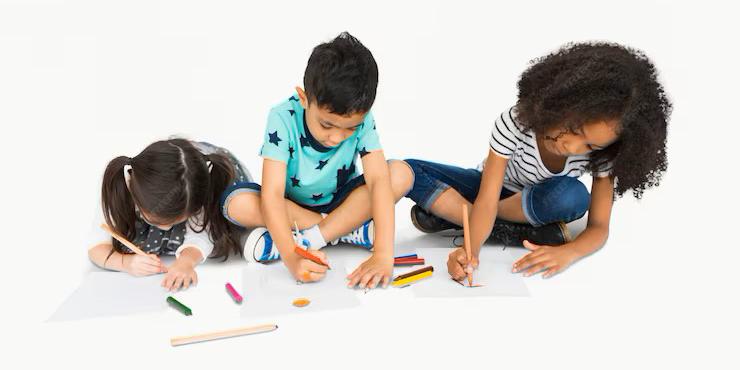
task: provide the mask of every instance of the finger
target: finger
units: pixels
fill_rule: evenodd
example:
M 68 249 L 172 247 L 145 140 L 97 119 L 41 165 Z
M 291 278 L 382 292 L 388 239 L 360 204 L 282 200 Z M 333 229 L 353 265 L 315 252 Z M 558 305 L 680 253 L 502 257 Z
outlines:
M 458 281 L 464 278 L 465 277 L 465 273 L 461 265 L 459 264 L 455 261 L 450 261 L 448 264 L 448 271 L 450 275 L 454 280 L 458 280 Z
M 537 256 L 534 256 L 524 261 L 518 265 L 516 267 L 517 270 L 524 270 L 528 268 L 530 266 L 545 262 L 546 261 L 551 260 L 551 256 L 547 254 L 541 254 Z
M 368 286 L 369 281 L 373 278 L 374 274 L 372 271 L 368 271 L 368 272 L 364 274 L 360 280 L 359 288 L 364 288 Z
M 185 277 L 184 277 L 182 282 L 183 284 L 183 289 L 188 289 L 190 285 L 192 279 L 191 276 L 187 276 Z
M 538 273 L 544 269 L 550 267 L 550 265 L 546 262 L 542 262 L 533 265 L 527 269 L 524 273 L 524 276 L 528 277 L 534 275 Z
M 364 271 L 360 271 L 351 278 L 349 284 L 348 282 L 348 287 L 351 288 L 355 287 L 360 281 L 361 279 L 364 275 Z
M 197 272 L 193 271 L 193 280 L 192 284 L 195 285 L 199 284 L 198 283 L 198 277 Z
M 168 274 L 163 278 L 161 285 L 163 287 L 167 289 L 170 283 L 171 276 L 172 275 Z
M 555 266 L 551 267 L 544 272 L 542 276 L 544 278 L 549 278 L 556 274 L 560 271 L 560 267 L 558 266 Z
M 325 273 L 328 269 L 328 267 L 314 262 L 309 260 L 304 260 L 306 261 L 304 267 L 304 269 L 312 272 Z
M 390 282 L 390 276 L 386 275 L 382 277 L 382 284 L 383 288 L 387 288 Z
M 382 274 L 378 273 L 374 275 L 373 276 L 368 283 L 367 288 L 371 289 L 375 289 L 378 285 L 382 278 Z
M 356 279 L 364 273 L 364 264 L 362 264 L 356 268 L 351 274 L 347 276 L 347 279 L 351 281 Z
M 523 245 L 526 248 L 533 251 L 538 249 L 542 247 L 543 246 L 537 245 L 532 243 L 527 240 L 524 240 Z
M 177 276 L 172 287 L 172 290 L 175 290 L 180 289 L 180 288 L 183 284 L 184 276 L 182 275 L 178 275 L 180 276 Z
M 312 255 L 313 254 L 321 260 L 325 265 L 329 265 L 328 260 L 325 253 L 319 250 L 311 250 Z
M 309 282 L 315 282 L 321 280 L 325 277 L 325 273 L 319 272 L 309 272 Z
M 547 251 L 544 249 L 540 249 L 535 251 L 530 252 L 525 255 L 521 257 L 516 261 L 513 263 L 514 267 L 519 267 L 528 260 L 535 258 L 545 253 Z

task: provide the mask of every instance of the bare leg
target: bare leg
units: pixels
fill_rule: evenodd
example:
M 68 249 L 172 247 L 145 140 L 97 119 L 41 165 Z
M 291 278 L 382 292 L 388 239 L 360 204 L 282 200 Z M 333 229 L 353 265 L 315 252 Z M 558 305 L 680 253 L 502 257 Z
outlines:
M 259 193 L 251 192 L 245 192 L 235 195 L 229 202 L 227 206 L 227 211 L 230 217 L 238 222 L 243 226 L 248 228 L 261 227 L 265 225 L 260 209 L 260 203 L 261 201 Z M 300 229 L 304 229 L 317 224 L 322 220 L 321 214 L 306 209 L 286 198 L 286 205 L 289 223 L 289 227 L 292 229 L 295 221 Z
M 453 188 L 449 188 L 440 194 L 440 195 L 431 206 L 430 210 L 433 214 L 457 225 L 462 225 L 462 220 L 460 210 L 463 204 L 467 204 L 469 212 L 471 211 L 471 203 L 464 198 Z M 524 215 L 521 204 L 521 193 L 517 193 L 499 202 L 497 216 L 508 221 L 522 223 L 528 223 Z
M 350 232 L 366 221 L 371 218 L 371 199 L 369 190 L 367 186 L 363 185 L 351 192 L 344 202 L 326 217 L 319 225 L 323 237 L 328 241 L 334 240 Z M 413 173 L 409 165 L 402 161 L 393 160 L 388 163 L 390 175 L 392 192 L 396 203 L 399 200 L 408 192 L 412 185 L 413 179 Z

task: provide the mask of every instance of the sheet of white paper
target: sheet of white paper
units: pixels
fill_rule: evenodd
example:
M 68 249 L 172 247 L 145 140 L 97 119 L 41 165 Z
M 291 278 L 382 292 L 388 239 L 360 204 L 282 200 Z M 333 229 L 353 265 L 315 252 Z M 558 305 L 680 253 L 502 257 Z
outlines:
M 320 311 L 351 308 L 360 304 L 356 291 L 346 287 L 346 269 L 340 264 L 332 263 L 332 269 L 328 271 L 325 278 L 319 282 L 302 284 L 297 283 L 282 263 L 275 263 L 270 265 L 250 264 L 243 270 L 244 301 L 241 310 L 241 317 L 247 317 Z M 311 301 L 307 307 L 296 307 L 291 303 L 297 298 L 307 298 Z
M 72 293 L 49 319 L 49 321 L 55 321 L 78 320 L 91 318 L 143 313 L 150 313 L 164 310 L 167 306 L 166 299 L 167 291 L 161 287 L 162 275 L 157 275 L 145 277 L 134 277 L 126 273 L 114 272 L 98 272 L 89 273 L 76 291 Z
M 424 257 L 428 265 L 434 266 L 433 276 L 411 285 L 411 289 L 416 297 L 465 297 L 488 296 L 530 296 L 522 275 L 511 273 L 511 267 L 514 261 L 510 252 L 498 247 L 487 247 L 481 248 L 480 259 L 480 268 L 474 272 L 474 284 L 480 283 L 485 286 L 472 288 L 463 286 L 451 279 L 447 271 L 447 258 L 452 249 L 440 248 L 417 249 L 419 256 Z

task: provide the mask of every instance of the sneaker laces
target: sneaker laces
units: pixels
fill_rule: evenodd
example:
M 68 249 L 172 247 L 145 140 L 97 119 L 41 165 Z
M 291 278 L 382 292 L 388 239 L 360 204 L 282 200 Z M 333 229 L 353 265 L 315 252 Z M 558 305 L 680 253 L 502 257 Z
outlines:
M 368 227 L 369 223 L 366 223 L 361 226 L 348 234 L 339 238 L 340 243 L 341 242 L 364 246 L 368 245 L 368 241 L 365 238 L 366 231 Z

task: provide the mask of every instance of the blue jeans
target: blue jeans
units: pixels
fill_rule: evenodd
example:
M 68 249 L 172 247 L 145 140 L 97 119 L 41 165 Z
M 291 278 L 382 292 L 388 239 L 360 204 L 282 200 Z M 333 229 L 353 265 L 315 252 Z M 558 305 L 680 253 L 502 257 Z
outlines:
M 550 178 L 538 184 L 524 188 L 522 192 L 522 207 L 526 218 L 530 224 L 537 226 L 562 221 L 567 223 L 580 218 L 586 213 L 590 204 L 590 195 L 584 184 L 574 177 L 560 176 Z M 407 196 L 424 209 L 429 210 L 431 206 L 444 191 L 451 187 L 472 204 L 478 195 L 482 176 L 481 172 L 475 169 L 466 169 L 454 166 L 413 159 L 406 159 L 414 173 L 414 186 Z M 500 196 L 501 200 L 508 198 L 516 193 L 503 187 Z

